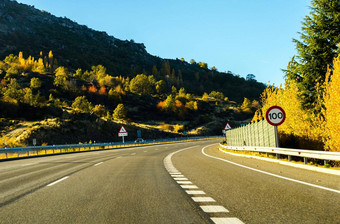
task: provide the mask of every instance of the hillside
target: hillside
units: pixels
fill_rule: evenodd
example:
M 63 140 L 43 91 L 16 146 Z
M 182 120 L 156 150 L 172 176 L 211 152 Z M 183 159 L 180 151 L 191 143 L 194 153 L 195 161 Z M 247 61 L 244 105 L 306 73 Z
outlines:
M 10 146 L 31 144 L 33 138 L 37 139 L 38 144 L 57 144 L 87 142 L 119 141 L 117 134 L 119 128 L 123 123 L 129 131 L 129 140 L 136 140 L 136 130 L 142 130 L 142 136 L 147 139 L 191 135 L 220 135 L 227 120 L 233 126 L 249 121 L 253 113 L 259 106 L 258 99 L 265 86 L 253 79 L 246 80 L 231 74 L 223 73 L 208 68 L 206 63 L 193 61 L 189 63 L 182 59 L 171 60 L 158 58 L 147 53 L 143 44 L 119 40 L 103 32 L 99 32 L 78 24 L 66 18 L 58 18 L 48 13 L 14 1 L 3 0 L 0 4 L 0 54 L 3 58 L 0 62 L 0 147 L 4 147 L 5 142 Z
M 51 49 L 58 60 L 58 64 L 69 68 L 75 70 L 79 68 L 90 70 L 91 66 L 100 64 L 107 68 L 108 73 L 115 76 L 133 77 L 138 74 L 144 73 L 149 75 L 153 74 L 156 78 L 166 80 L 169 86 L 183 87 L 189 91 L 196 94 L 201 95 L 205 92 L 218 91 L 238 102 L 242 102 L 244 97 L 251 99 L 257 99 L 264 89 L 265 85 L 254 80 L 246 80 L 228 73 L 219 72 L 215 70 L 208 69 L 207 64 L 203 62 L 195 62 L 189 63 L 182 59 L 164 59 L 153 56 L 146 52 L 144 45 L 136 43 L 132 40 L 128 41 L 120 40 L 103 32 L 96 31 L 85 26 L 76 23 L 67 18 L 56 17 L 45 11 L 36 9 L 34 7 L 18 3 L 14 1 L 5 0 L 0 2 L 0 58 L 2 59 L 11 54 L 17 55 L 21 50 L 26 57 L 30 55 L 36 58 L 40 56 L 41 51 L 46 55 Z

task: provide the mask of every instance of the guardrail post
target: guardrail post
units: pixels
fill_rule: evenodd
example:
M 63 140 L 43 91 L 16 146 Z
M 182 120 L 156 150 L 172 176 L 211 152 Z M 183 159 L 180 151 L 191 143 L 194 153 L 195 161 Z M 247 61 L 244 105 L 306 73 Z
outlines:
M 279 159 L 280 159 L 280 154 L 276 154 L 276 158 Z
M 306 157 L 304 157 L 304 164 L 308 164 L 308 158 Z
M 329 161 L 328 160 L 324 160 L 324 165 L 327 165 Z
M 292 161 L 292 156 L 290 155 L 288 155 L 288 161 Z

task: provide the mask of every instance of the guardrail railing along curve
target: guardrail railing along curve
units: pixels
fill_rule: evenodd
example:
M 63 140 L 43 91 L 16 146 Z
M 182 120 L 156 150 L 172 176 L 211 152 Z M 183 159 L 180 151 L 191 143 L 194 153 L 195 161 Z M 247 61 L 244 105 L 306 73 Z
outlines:
M 280 148 L 272 147 L 262 147 L 240 146 L 227 146 L 222 144 L 218 145 L 222 148 L 240 151 L 246 151 L 259 152 L 276 154 L 276 158 L 280 158 L 280 155 L 287 155 L 288 157 L 288 161 L 292 161 L 292 156 L 300 157 L 304 158 L 304 163 L 308 165 L 308 158 L 323 160 L 325 165 L 329 163 L 327 162 L 330 160 L 336 161 L 340 161 L 340 152 L 324 151 L 307 150 L 299 149 Z
M 37 146 L 22 147 L 6 148 L 0 148 L 0 159 L 8 159 L 26 157 L 32 156 L 47 155 L 76 152 L 109 149 L 126 147 L 135 146 L 149 144 L 160 144 L 168 142 L 184 141 L 188 141 L 201 140 L 212 138 L 219 138 L 222 136 L 202 136 L 198 137 L 182 137 L 176 138 L 158 139 L 146 140 L 143 142 L 139 142 L 137 143 L 133 141 L 125 142 L 126 143 L 118 142 L 101 143 L 87 144 L 75 144 L 59 145 Z

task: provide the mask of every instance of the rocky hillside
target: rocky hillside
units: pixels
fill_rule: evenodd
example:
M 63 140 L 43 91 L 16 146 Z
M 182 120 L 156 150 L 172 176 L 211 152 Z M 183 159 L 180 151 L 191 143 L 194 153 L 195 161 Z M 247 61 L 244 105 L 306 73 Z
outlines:
M 107 68 L 107 72 L 112 75 L 121 75 L 127 77 L 133 77 L 138 74 L 144 73 L 149 75 L 153 75 L 160 79 L 166 79 L 169 86 L 173 85 L 178 88 L 183 87 L 189 91 L 200 95 L 205 92 L 218 91 L 222 92 L 231 99 L 242 102 L 243 98 L 257 99 L 264 88 L 264 84 L 256 82 L 256 80 L 246 80 L 229 73 L 223 73 L 209 69 L 206 63 L 194 62 L 189 63 L 183 60 L 177 59 L 173 60 L 169 59 L 163 59 L 153 56 L 146 52 L 144 45 L 133 42 L 135 41 L 120 40 L 111 36 L 104 32 L 99 32 L 82 25 L 80 25 L 67 18 L 56 17 L 45 11 L 36 9 L 34 7 L 8 0 L 2 0 L 0 3 L 0 60 L 11 54 L 17 55 L 21 50 L 25 56 L 31 55 L 37 58 L 41 51 L 46 55 L 51 49 L 58 60 L 58 65 L 62 65 L 75 70 L 78 68 L 89 69 L 93 65 L 101 64 Z
M 183 59 L 163 59 L 150 55 L 142 44 L 121 40 L 78 24 L 66 18 L 58 18 L 45 11 L 9 0 L 0 0 L 0 149 L 6 143 L 11 146 L 31 144 L 33 138 L 37 138 L 38 144 L 56 144 L 86 142 L 120 141 L 116 133 L 123 123 L 129 132 L 129 140 L 135 140 L 137 130 L 142 130 L 144 139 L 192 135 L 220 135 L 227 120 L 233 127 L 251 119 L 253 112 L 259 107 L 258 99 L 265 86 L 254 79 L 245 80 L 230 73 L 222 73 L 214 69 L 209 69 L 206 63 L 193 61 L 187 62 Z

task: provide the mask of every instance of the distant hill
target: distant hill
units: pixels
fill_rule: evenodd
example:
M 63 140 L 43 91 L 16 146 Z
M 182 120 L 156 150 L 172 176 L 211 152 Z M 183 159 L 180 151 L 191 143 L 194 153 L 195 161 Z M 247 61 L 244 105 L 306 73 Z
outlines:
M 258 99 L 259 95 L 263 92 L 265 85 L 253 79 L 247 80 L 229 73 L 223 73 L 216 70 L 208 69 L 207 64 L 193 61 L 189 63 L 183 60 L 177 59 L 163 59 L 149 54 L 145 49 L 144 44 L 136 43 L 132 40 L 128 41 L 120 40 L 103 32 L 96 31 L 85 26 L 76 23 L 67 18 L 63 18 L 57 17 L 43 10 L 34 9 L 34 7 L 8 0 L 2 0 L 0 3 L 0 59 L 3 59 L 10 54 L 18 55 L 21 50 L 26 58 L 29 55 L 39 58 L 41 50 L 45 56 L 51 49 L 58 61 L 58 65 L 62 65 L 74 71 L 79 68 L 86 69 L 91 69 L 91 66 L 100 64 L 106 67 L 109 74 L 115 76 L 121 76 L 133 78 L 138 74 L 154 75 L 158 79 L 164 79 L 169 87 L 174 86 L 178 88 L 183 87 L 189 92 L 202 96 L 203 92 L 219 91 L 229 98 L 238 102 L 242 102 L 244 97 L 251 99 Z

